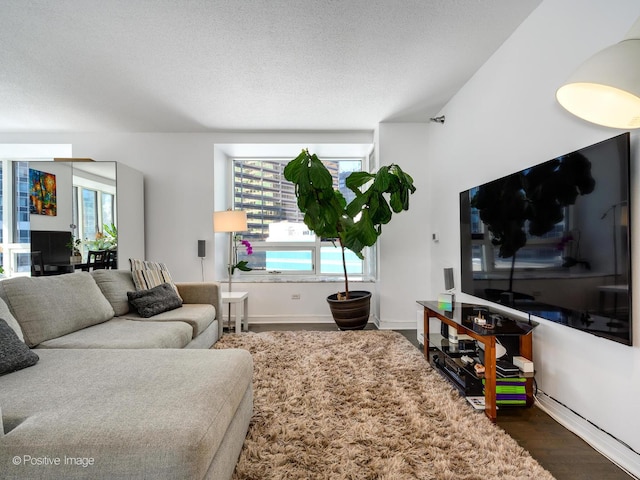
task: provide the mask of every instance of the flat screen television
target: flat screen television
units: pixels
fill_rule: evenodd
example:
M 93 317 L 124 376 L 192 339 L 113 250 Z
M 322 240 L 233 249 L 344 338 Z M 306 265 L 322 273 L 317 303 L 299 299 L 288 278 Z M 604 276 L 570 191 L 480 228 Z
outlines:
M 632 343 L 631 288 L 630 187 L 630 134 L 625 133 L 609 139 L 469 189 L 460 193 L 461 245 L 461 292 L 627 345 Z
M 72 235 L 70 231 L 47 231 L 31 230 L 30 235 L 31 251 L 38 251 L 42 252 L 42 257 L 44 265 L 69 264 L 70 250 L 68 246 L 72 240 Z

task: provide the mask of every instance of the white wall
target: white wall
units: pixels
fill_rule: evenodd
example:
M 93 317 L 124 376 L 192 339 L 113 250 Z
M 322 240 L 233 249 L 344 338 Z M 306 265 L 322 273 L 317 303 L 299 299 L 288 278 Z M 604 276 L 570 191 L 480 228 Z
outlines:
M 115 164 L 117 170 L 116 174 L 117 208 L 118 248 L 118 269 L 130 269 L 129 258 L 140 259 L 145 257 L 145 235 L 144 228 L 139 227 L 144 224 L 144 180 L 142 172 L 134 169 L 122 163 Z
M 299 153 L 301 146 L 308 146 L 315 151 L 327 144 L 373 145 L 373 132 L 331 132 L 289 134 L 193 133 L 160 134 L 152 133 L 124 133 L 22 134 L 0 133 L 0 144 L 36 144 L 67 143 L 73 145 L 73 156 L 91 158 L 97 161 L 116 161 L 140 171 L 144 176 L 145 226 L 145 251 L 147 259 L 166 263 L 175 281 L 200 281 L 202 265 L 197 253 L 197 241 L 204 239 L 207 245 L 207 256 L 204 262 L 205 280 L 220 280 L 226 277 L 226 243 L 229 239 L 223 234 L 214 234 L 212 227 L 212 212 L 229 207 L 227 193 L 224 188 L 227 156 L 219 145 L 253 145 L 288 144 L 295 145 L 291 158 Z M 234 284 L 234 289 L 250 291 L 251 322 L 298 321 L 332 322 L 325 297 L 339 290 L 338 283 L 314 283 L 302 284 L 278 282 L 266 283 Z M 358 288 L 373 290 L 374 285 L 357 283 Z M 126 265 L 127 258 L 119 258 L 120 265 Z M 300 300 L 292 300 L 292 294 L 300 294 Z
M 394 329 L 416 328 L 416 320 L 417 300 L 428 300 L 432 278 L 426 273 L 437 267 L 430 265 L 434 262 L 430 257 L 430 243 L 425 243 L 425 239 L 430 231 L 430 212 L 428 208 L 430 173 L 426 151 L 426 133 L 429 126 L 424 123 L 381 123 L 378 128 L 376 142 L 377 160 L 379 167 L 396 163 L 413 178 L 416 191 L 410 198 L 408 211 L 393 215 L 390 223 L 382 227 L 382 234 L 378 241 L 378 286 L 380 327 Z M 433 284 L 444 290 L 442 274 L 439 281 Z
M 456 285 L 460 284 L 458 193 L 465 189 L 616 135 L 622 131 L 591 125 L 567 113 L 555 102 L 555 91 L 579 64 L 597 51 L 620 40 L 640 14 L 640 3 L 635 0 L 545 0 L 440 113 L 446 115 L 446 124 L 428 129 L 429 188 L 428 207 L 431 225 L 440 232 L 440 242 L 431 244 L 431 295 L 438 294 L 443 264 L 455 265 Z M 633 314 L 635 324 L 634 347 L 629 347 L 543 320 L 534 333 L 534 358 L 538 388 L 640 452 L 640 417 L 635 414 L 640 396 L 640 319 L 636 301 Z M 640 192 L 638 174 L 639 149 L 638 134 L 632 134 L 632 153 L 633 236 L 640 239 Z M 633 270 L 640 273 L 640 249 L 634 249 Z M 640 298 L 638 282 L 633 282 L 633 298 Z M 463 300 L 473 302 L 475 298 L 459 296 Z M 636 474 L 640 473 L 640 465 L 636 463 Z

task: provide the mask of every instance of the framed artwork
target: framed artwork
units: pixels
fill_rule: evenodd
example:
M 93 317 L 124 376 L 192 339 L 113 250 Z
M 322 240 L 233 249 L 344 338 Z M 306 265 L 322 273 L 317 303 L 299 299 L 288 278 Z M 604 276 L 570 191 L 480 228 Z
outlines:
M 54 216 L 57 215 L 56 175 L 33 169 L 29 169 L 29 189 L 30 201 L 29 208 L 31 214 Z

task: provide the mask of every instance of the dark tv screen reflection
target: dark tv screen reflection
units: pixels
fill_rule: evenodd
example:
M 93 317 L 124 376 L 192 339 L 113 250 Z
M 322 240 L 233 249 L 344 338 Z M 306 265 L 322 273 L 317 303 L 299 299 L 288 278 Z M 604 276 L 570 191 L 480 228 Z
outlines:
M 70 250 L 69 245 L 72 239 L 72 235 L 70 231 L 46 231 L 32 230 L 30 234 L 31 252 L 40 251 L 42 255 L 42 260 L 45 265 L 65 264 L 69 264 Z
M 475 187 L 460 193 L 461 243 L 461 292 L 627 345 L 632 344 L 631 299 L 631 271 L 629 193 L 630 135 L 626 133 Z

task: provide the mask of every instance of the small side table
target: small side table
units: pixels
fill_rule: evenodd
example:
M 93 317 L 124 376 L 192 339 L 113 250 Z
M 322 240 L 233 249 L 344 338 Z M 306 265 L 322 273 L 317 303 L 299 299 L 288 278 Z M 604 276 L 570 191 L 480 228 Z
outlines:
M 228 305 L 235 304 L 235 330 L 237 334 L 242 331 L 242 322 L 246 331 L 248 328 L 248 292 L 239 292 L 233 291 L 231 292 L 222 292 L 221 295 L 223 305 L 228 304 Z M 231 319 L 229 315 L 228 322 L 230 332 L 231 330 Z M 229 313 L 230 315 L 230 307 L 229 309 Z

